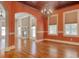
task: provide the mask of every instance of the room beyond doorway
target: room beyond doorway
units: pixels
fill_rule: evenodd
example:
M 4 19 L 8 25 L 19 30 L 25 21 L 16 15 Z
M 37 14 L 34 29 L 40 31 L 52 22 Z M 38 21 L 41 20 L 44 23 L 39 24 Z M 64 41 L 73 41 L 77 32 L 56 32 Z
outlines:
M 23 48 L 21 47 L 26 47 L 26 44 L 28 40 L 35 41 L 36 37 L 36 18 L 30 14 L 26 13 L 16 13 L 15 16 L 15 31 L 16 41 L 16 45 L 18 49 Z

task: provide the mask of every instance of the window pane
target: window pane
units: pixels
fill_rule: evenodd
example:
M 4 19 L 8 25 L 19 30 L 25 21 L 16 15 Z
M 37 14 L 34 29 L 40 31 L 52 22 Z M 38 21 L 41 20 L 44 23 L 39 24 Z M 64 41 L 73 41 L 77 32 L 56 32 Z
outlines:
M 70 24 L 66 24 L 65 27 L 65 34 L 70 34 Z
M 72 34 L 77 35 L 77 24 L 72 24 L 71 27 L 72 33 L 70 34 L 74 35 Z
M 5 36 L 5 27 L 1 27 L 1 35 L 4 36 Z
M 24 31 L 24 37 L 27 37 L 27 31 Z
M 49 34 L 57 34 L 57 25 L 49 25 Z
M 77 24 L 65 24 L 65 34 L 68 35 L 77 35 Z

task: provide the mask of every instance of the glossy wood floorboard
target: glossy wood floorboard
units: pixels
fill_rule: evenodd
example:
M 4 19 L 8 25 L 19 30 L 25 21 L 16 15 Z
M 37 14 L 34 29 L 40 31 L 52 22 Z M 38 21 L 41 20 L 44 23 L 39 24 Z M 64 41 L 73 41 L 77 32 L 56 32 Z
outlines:
M 65 44 L 58 43 L 46 41 L 41 42 L 37 42 L 29 40 L 28 40 L 25 45 L 22 40 L 21 48 L 18 50 L 17 46 L 16 49 L 8 52 L 3 53 L 1 54 L 0 52 L 0 57 L 3 58 L 79 58 L 79 46 L 77 46 Z

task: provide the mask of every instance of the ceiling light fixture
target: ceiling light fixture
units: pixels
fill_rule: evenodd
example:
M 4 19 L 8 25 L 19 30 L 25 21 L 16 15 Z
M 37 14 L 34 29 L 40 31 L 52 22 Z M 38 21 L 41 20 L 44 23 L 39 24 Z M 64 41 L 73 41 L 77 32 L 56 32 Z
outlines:
M 41 12 L 41 13 L 49 19 L 50 19 L 53 13 L 53 9 L 48 7 L 46 7 L 42 9 Z

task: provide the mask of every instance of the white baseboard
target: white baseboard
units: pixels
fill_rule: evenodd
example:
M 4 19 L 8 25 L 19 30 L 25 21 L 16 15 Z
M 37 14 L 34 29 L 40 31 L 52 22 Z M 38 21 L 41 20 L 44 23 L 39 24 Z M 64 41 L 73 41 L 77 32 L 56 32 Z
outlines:
M 62 43 L 74 45 L 79 45 L 79 43 L 78 42 L 74 42 L 64 41 L 52 39 L 45 39 L 45 41 L 49 41 Z

